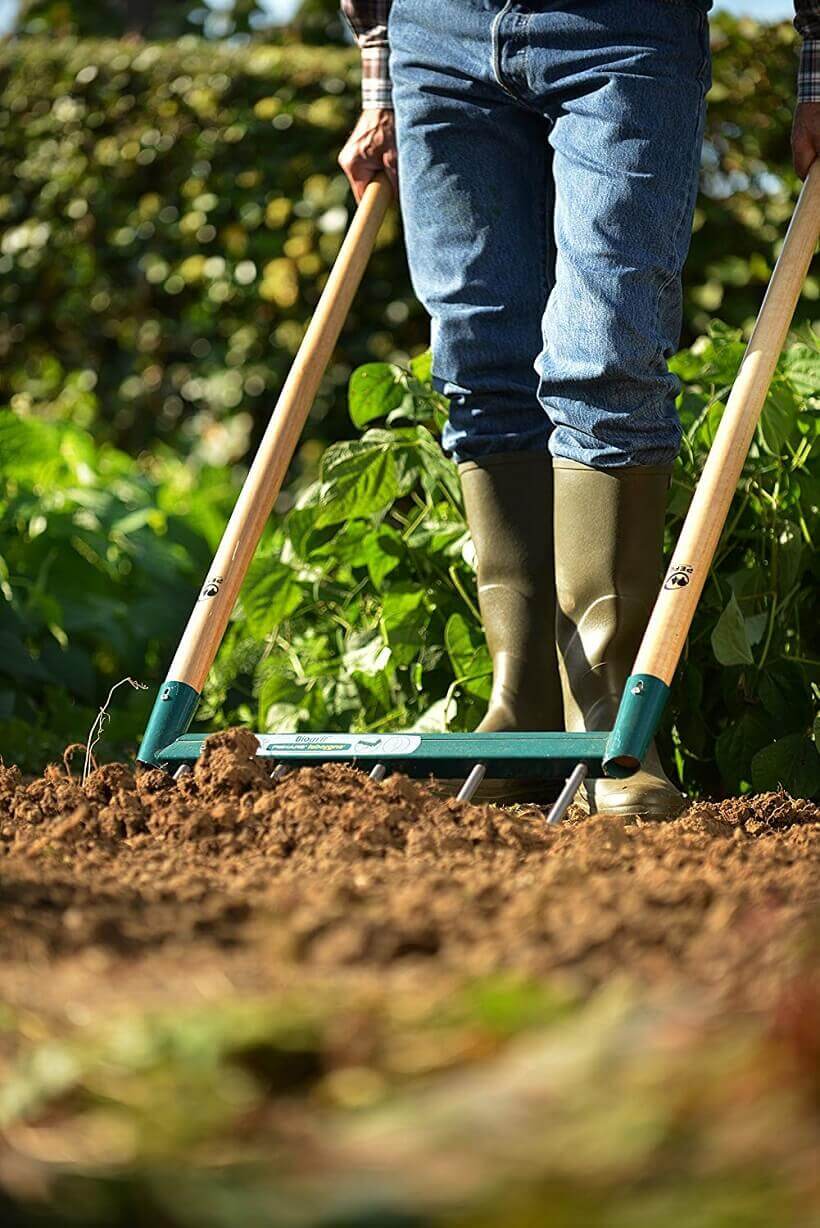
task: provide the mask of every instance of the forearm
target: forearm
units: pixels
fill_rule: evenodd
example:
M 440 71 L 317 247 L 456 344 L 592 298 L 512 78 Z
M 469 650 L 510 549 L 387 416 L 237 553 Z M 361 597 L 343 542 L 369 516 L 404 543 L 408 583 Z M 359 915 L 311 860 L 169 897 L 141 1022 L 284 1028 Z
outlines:
M 361 51 L 362 61 L 362 109 L 386 109 L 392 107 L 392 96 L 389 72 L 389 50 L 387 24 L 391 0 L 341 0 L 341 10 L 351 29 Z
M 820 0 L 795 0 L 795 26 L 803 39 L 798 77 L 797 102 L 820 101 Z

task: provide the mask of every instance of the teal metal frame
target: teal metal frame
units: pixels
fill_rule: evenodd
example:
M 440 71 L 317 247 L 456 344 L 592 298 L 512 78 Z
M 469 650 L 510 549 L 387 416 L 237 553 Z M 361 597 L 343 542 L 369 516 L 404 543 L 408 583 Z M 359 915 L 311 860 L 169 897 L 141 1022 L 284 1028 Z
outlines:
M 489 778 L 562 778 L 582 763 L 589 777 L 627 777 L 637 771 L 656 732 L 670 688 L 658 678 L 640 674 L 628 678 L 613 731 L 594 732 L 458 733 L 302 733 L 290 734 L 256 733 L 260 757 L 292 767 L 327 762 L 352 762 L 364 768 L 380 764 L 414 777 L 425 777 L 431 774 L 456 776 L 467 773 L 478 763 L 484 764 Z M 173 769 L 196 761 L 208 735 L 187 733 L 201 696 L 185 683 L 168 680 L 159 691 L 137 757 L 143 764 Z
M 425 778 L 430 775 L 453 777 L 466 776 L 478 762 L 485 764 L 488 778 L 564 778 L 580 763 L 586 766 L 590 776 L 603 774 L 603 758 L 609 734 L 605 732 L 565 733 L 440 733 L 348 734 L 334 733 L 275 734 L 255 733 L 259 743 L 258 757 L 291 767 L 343 761 L 366 770 L 378 765 L 417 778 Z M 195 762 L 201 754 L 207 734 L 185 734 L 161 750 L 156 757 L 160 764 L 172 768 Z

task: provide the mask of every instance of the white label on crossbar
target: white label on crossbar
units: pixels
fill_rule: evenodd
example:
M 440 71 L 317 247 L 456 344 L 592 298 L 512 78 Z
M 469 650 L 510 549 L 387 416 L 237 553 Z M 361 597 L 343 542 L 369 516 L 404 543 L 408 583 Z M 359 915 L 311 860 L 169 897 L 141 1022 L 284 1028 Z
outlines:
M 260 736 L 259 754 L 270 758 L 287 753 L 320 757 L 327 754 L 343 754 L 355 757 L 360 755 L 394 757 L 413 755 L 421 745 L 421 737 L 416 734 L 371 735 L 363 734 L 295 734 L 282 736 Z

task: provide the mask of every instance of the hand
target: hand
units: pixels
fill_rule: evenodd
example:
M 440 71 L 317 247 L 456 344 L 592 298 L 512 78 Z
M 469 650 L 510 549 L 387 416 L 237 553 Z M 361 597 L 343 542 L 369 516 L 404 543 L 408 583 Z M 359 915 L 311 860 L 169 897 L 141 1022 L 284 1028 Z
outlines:
M 397 174 L 397 154 L 394 113 L 391 109 L 363 110 L 338 160 L 350 183 L 357 201 L 361 199 L 365 187 L 381 171 L 386 172 L 396 195 L 398 191 Z
M 799 102 L 794 113 L 791 139 L 794 169 L 800 178 L 804 179 L 816 157 L 820 154 L 820 101 Z

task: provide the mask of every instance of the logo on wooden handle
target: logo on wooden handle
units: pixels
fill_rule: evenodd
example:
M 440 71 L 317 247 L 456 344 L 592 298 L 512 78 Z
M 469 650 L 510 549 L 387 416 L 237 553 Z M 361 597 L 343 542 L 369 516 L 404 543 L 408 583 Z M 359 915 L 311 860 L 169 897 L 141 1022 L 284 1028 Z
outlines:
M 216 576 L 208 579 L 204 584 L 199 594 L 198 601 L 215 597 L 219 592 L 222 584 L 224 580 L 224 576 Z
M 668 590 L 672 590 L 684 588 L 689 584 L 691 576 L 693 572 L 693 567 L 688 565 L 673 565 L 670 569 L 669 573 L 664 583 L 664 588 Z

